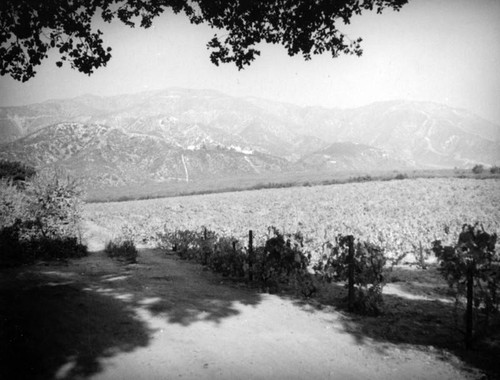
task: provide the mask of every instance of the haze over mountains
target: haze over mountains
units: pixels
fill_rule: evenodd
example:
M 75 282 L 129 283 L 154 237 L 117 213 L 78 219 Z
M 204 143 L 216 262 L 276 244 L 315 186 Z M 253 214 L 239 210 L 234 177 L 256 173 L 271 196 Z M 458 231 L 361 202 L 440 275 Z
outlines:
M 434 168 L 470 167 L 476 164 L 500 165 L 500 127 L 465 111 L 433 103 L 401 101 L 380 102 L 354 109 L 330 109 L 319 107 L 303 107 L 248 97 L 234 97 L 210 90 L 174 89 L 108 97 L 87 95 L 71 99 L 53 100 L 26 106 L 0 108 L 0 158 L 21 161 L 39 167 L 50 165 L 62 166 L 94 185 L 121 185 L 132 183 L 187 181 L 242 175 L 257 175 L 293 171 L 367 171 L 376 169 L 399 170 Z

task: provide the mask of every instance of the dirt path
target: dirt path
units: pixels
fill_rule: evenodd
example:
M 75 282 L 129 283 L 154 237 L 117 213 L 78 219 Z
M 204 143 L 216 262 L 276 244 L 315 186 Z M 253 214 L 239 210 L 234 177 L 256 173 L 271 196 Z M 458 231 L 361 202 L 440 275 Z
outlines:
M 201 266 L 183 261 L 156 250 L 142 250 L 138 264 L 125 266 L 111 262 L 101 253 L 64 265 L 40 265 L 22 270 L 4 271 L 0 279 L 0 295 L 3 301 L 0 307 L 0 357 L 5 358 L 0 379 L 293 379 L 467 379 L 473 375 L 462 370 L 460 361 L 451 355 L 441 358 L 435 353 L 359 337 L 348 332 L 345 316 L 329 307 L 321 309 L 285 296 L 262 294 L 237 284 L 224 283 L 222 278 L 203 270 Z

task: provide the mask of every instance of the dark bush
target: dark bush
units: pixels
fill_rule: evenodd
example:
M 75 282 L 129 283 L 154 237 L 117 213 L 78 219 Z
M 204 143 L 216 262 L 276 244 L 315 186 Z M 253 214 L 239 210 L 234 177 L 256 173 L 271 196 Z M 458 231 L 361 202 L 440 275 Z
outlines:
M 79 242 L 77 237 L 65 236 L 60 237 L 55 237 L 51 238 L 43 237 L 35 240 L 31 240 L 29 244 L 31 249 L 35 254 L 35 257 L 44 260 L 57 260 L 84 257 L 88 255 L 87 247 Z
M 256 271 L 264 283 L 270 282 L 286 282 L 298 272 L 306 270 L 309 263 L 309 258 L 302 251 L 303 241 L 303 237 L 300 233 L 283 235 L 276 227 L 270 227 L 273 237 L 268 238 L 264 246 L 256 250 L 256 262 L 254 265 L 254 271 Z
M 13 181 L 17 183 L 25 181 L 34 176 L 36 173 L 35 169 L 32 167 L 16 161 L 0 160 L 0 179 L 8 179 Z
M 137 263 L 138 252 L 133 241 L 129 239 L 116 239 L 111 241 L 106 244 L 105 249 L 106 254 L 110 257 L 117 260 L 128 263 Z
M 14 225 L 10 226 L 7 226 L 0 229 L 0 266 L 4 267 L 7 266 L 12 266 L 34 262 L 34 257 L 20 239 L 19 228 Z
M 406 179 L 409 177 L 407 176 L 409 175 L 400 173 L 398 174 L 394 177 L 397 180 L 401 180 Z
M 350 243 L 354 252 L 354 257 L 353 278 L 355 287 L 354 292 L 355 297 L 354 301 L 353 310 L 361 314 L 374 315 L 378 315 L 382 313 L 383 309 L 383 304 L 382 291 L 385 284 L 383 274 L 384 269 L 386 262 L 383 249 L 371 243 L 362 241 L 354 242 L 353 236 L 345 236 L 339 235 L 334 243 L 329 246 L 327 252 L 323 256 L 313 267 L 316 273 L 321 280 L 328 283 L 333 282 L 348 282 L 350 266 L 348 256 Z
M 63 260 L 73 258 L 80 258 L 88 255 L 87 247 L 79 242 L 76 237 L 68 236 L 55 236 L 51 237 L 43 236 L 37 236 L 27 237 L 23 229 L 24 227 L 22 222 L 18 220 L 14 225 L 0 229 L 0 252 L 3 252 L 0 256 L 0 266 L 13 266 L 32 263 L 38 260 Z
M 276 292 L 281 284 L 293 285 L 295 291 L 309 298 L 315 290 L 311 276 L 307 270 L 309 259 L 302 251 L 302 236 L 298 234 L 291 234 L 283 235 L 275 228 L 271 226 L 270 230 L 274 236 L 269 238 L 263 246 L 254 246 L 252 254 L 246 249 L 237 247 L 237 239 L 230 237 L 220 237 L 214 232 L 204 228 L 200 231 L 184 231 L 166 232 L 159 235 L 160 244 L 161 248 L 172 249 L 183 259 L 194 260 L 203 265 L 207 265 L 213 271 L 229 277 L 245 279 L 257 284 L 270 292 Z
M 440 271 L 455 294 L 455 315 L 466 298 L 467 303 L 465 312 L 466 330 L 465 341 L 467 349 L 471 347 L 474 340 L 482 336 L 488 336 L 495 324 L 491 322 L 496 318 L 498 324 L 498 319 L 500 308 L 500 255 L 496 250 L 496 244 L 498 237 L 496 233 L 487 233 L 481 224 L 477 223 L 473 225 L 464 224 L 457 243 L 451 246 L 443 246 L 440 240 L 434 241 L 432 249 L 438 259 Z
M 222 237 L 217 239 L 212 252 L 209 246 L 205 246 L 205 252 L 208 253 L 206 261 L 207 265 L 215 272 L 220 273 L 224 276 L 228 276 L 232 277 L 241 278 L 248 274 L 249 267 L 248 266 L 248 255 L 241 249 L 237 247 L 236 239 L 229 237 L 230 238 Z
M 495 174 L 496 174 L 500 173 L 500 167 L 498 166 L 492 166 L 490 169 L 490 173 Z
M 477 165 L 476 165 L 472 168 L 472 172 L 475 174 L 480 174 L 484 172 L 484 166 L 479 164 Z
M 373 178 L 369 175 L 363 175 L 365 176 L 350 177 L 348 181 L 346 182 L 368 182 L 373 180 Z

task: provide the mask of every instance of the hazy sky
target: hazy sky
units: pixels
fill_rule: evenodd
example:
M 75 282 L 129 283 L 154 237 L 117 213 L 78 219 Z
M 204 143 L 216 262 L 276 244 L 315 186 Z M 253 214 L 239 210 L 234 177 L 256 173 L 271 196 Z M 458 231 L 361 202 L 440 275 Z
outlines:
M 362 36 L 364 52 L 362 58 L 342 56 L 334 60 L 328 55 L 316 56 L 310 61 L 304 61 L 302 57 L 289 57 L 281 46 L 262 45 L 261 56 L 247 69 L 239 72 L 234 65 L 228 64 L 217 67 L 211 64 L 205 45 L 215 32 L 206 26 L 191 26 L 185 17 L 166 14 L 155 20 L 152 29 L 131 29 L 118 22 L 101 25 L 105 42 L 113 48 L 113 56 L 107 67 L 100 69 L 90 77 L 65 67 L 59 69 L 54 64 L 56 57 L 52 56 L 39 67 L 37 77 L 23 84 L 6 77 L 0 77 L 0 105 L 17 105 L 38 102 L 53 98 L 74 97 L 83 94 L 109 95 L 172 87 L 215 89 L 233 95 L 244 96 L 248 95 L 305 105 L 320 105 L 330 107 L 354 107 L 381 100 L 402 99 L 432 101 L 466 109 L 500 125 L 500 0 L 411 0 L 400 12 L 385 11 L 382 15 L 367 13 L 352 19 L 352 24 L 344 28 L 352 39 Z

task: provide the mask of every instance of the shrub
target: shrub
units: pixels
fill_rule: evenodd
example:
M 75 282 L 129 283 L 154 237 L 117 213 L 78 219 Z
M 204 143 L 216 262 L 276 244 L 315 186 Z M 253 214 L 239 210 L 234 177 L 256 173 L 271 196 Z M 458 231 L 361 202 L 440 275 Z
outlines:
M 80 258 L 88 255 L 87 247 L 79 242 L 77 237 L 69 236 L 58 236 L 60 237 L 42 238 L 29 241 L 30 251 L 34 254 L 35 258 L 45 260 L 59 260 L 73 258 Z
M 159 246 L 164 249 L 170 249 L 178 254 L 181 259 L 197 259 L 201 258 L 201 254 L 200 254 L 203 235 L 197 231 L 185 230 L 178 230 L 174 231 L 166 231 L 163 233 L 158 234 Z
M 29 201 L 29 210 L 30 218 L 34 221 L 33 226 L 34 232 L 44 237 L 69 236 L 76 236 L 78 232 L 78 226 L 80 219 L 82 202 L 81 199 L 83 192 L 77 180 L 64 173 L 63 171 L 55 169 L 50 169 L 39 173 L 27 184 L 26 191 Z
M 492 174 L 496 174 L 500 173 L 500 167 L 498 166 L 492 166 L 490 169 L 490 173 Z
M 173 232 L 167 231 L 158 235 L 160 246 L 164 249 L 170 249 L 178 254 L 181 259 L 185 259 L 194 260 L 201 264 L 206 265 L 216 272 L 221 273 L 226 276 L 241 276 L 243 263 L 246 258 L 245 253 L 240 249 L 236 250 L 236 243 L 237 239 L 230 237 L 219 237 L 215 232 L 202 227 L 201 231 L 179 230 Z M 235 264 L 241 261 L 241 265 Z
M 36 172 L 34 168 L 32 167 L 16 161 L 0 160 L 0 179 L 8 179 L 14 182 L 19 185 L 23 182 L 34 176 Z
M 495 250 L 497 239 L 496 233 L 490 234 L 486 232 L 477 222 L 474 226 L 465 224 L 462 228 L 457 244 L 453 246 L 443 246 L 439 240 L 433 241 L 433 250 L 437 257 L 440 264 L 440 271 L 455 294 L 455 313 L 465 297 L 467 301 L 466 318 L 466 332 L 465 341 L 467 349 L 471 347 L 473 339 L 482 333 L 487 333 L 492 315 L 498 315 L 500 308 L 500 256 Z
M 260 266 L 260 275 L 265 282 L 269 278 L 275 277 L 276 282 L 282 279 L 285 279 L 296 272 L 302 269 L 306 269 L 310 258 L 305 256 L 302 251 L 303 243 L 303 237 L 301 233 L 289 234 L 282 234 L 276 227 L 269 227 L 270 236 L 266 241 L 264 247 L 259 251 L 260 255 L 257 256 L 257 261 Z
M 206 265 L 212 270 L 225 276 L 236 278 L 243 278 L 263 286 L 267 291 L 276 291 L 282 282 L 294 286 L 296 291 L 306 296 L 310 296 L 315 290 L 311 277 L 307 270 L 309 259 L 301 250 L 303 237 L 299 234 L 291 234 L 283 235 L 275 227 L 270 227 L 270 232 L 275 235 L 266 241 L 265 246 L 253 247 L 252 254 L 247 250 L 237 247 L 237 239 L 230 237 L 220 237 L 214 232 L 204 228 L 200 231 L 192 231 L 188 230 L 171 232 L 167 231 L 159 236 L 161 248 L 170 248 L 174 251 L 183 259 L 194 260 L 201 264 Z
M 25 244 L 20 237 L 19 228 L 15 225 L 8 225 L 10 226 L 5 226 L 0 229 L 0 266 L 13 266 L 33 262 L 35 258 L 33 253 L 28 250 Z
M 484 172 L 484 166 L 479 164 L 477 165 L 476 165 L 472 168 L 472 172 L 475 174 L 480 174 Z
M 407 176 L 409 175 L 400 173 L 398 174 L 394 177 L 397 180 L 401 180 L 406 179 L 409 177 Z
M 0 245 L 2 256 L 0 260 L 3 265 L 13 265 L 32 262 L 38 259 L 48 259 L 76 257 L 81 257 L 87 253 L 86 248 L 78 241 L 79 232 L 78 228 L 80 219 L 81 191 L 77 182 L 59 170 L 46 170 L 34 176 L 22 187 L 14 185 L 13 181 L 0 180 Z
M 108 241 L 105 247 L 105 251 L 110 258 L 116 259 L 123 262 L 130 263 L 137 263 L 138 252 L 133 241 L 129 239 L 125 238 L 119 238 L 111 241 Z
M 14 184 L 13 180 L 0 179 L 0 229 L 8 226 L 12 226 L 17 220 L 26 220 L 28 217 L 28 199 L 26 194 Z
M 237 248 L 237 244 L 235 239 L 231 237 L 218 237 L 211 252 L 209 245 L 205 246 L 205 252 L 209 253 L 206 260 L 207 266 L 215 272 L 220 273 L 224 276 L 229 276 L 231 277 L 242 278 L 249 274 L 248 255 L 241 248 Z
M 349 178 L 348 182 L 364 182 L 371 181 L 374 179 L 369 175 L 363 175 L 365 176 L 351 177 Z
M 354 237 L 339 235 L 334 243 L 329 242 L 325 246 L 328 252 L 312 267 L 321 280 L 329 283 L 333 281 L 348 281 L 350 268 L 349 257 L 349 245 L 354 250 L 353 277 L 355 287 L 354 290 L 353 310 L 362 314 L 377 315 L 382 312 L 383 303 L 382 292 L 384 284 L 383 272 L 386 262 L 383 250 L 372 243 L 359 241 L 355 244 Z
M 3 253 L 0 256 L 0 266 L 13 266 L 32 263 L 38 260 L 62 260 L 87 256 L 88 252 L 86 246 L 80 243 L 76 237 L 67 236 L 45 237 L 26 237 L 23 231 L 23 228 L 18 225 L 23 223 L 19 221 L 13 225 L 0 229 L 0 251 Z

